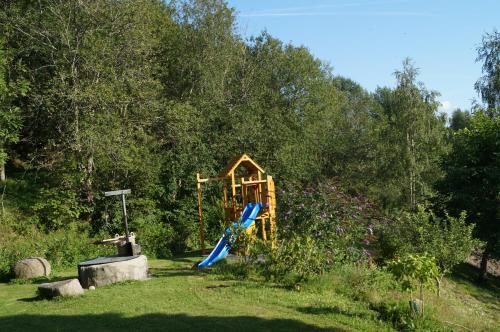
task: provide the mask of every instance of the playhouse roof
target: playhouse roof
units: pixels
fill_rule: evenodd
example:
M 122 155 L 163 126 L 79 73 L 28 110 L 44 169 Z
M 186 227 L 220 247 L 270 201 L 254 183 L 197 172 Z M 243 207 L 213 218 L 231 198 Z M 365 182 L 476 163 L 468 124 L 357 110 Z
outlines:
M 236 157 L 229 162 L 223 170 L 219 173 L 219 177 L 229 177 L 239 166 L 243 166 L 249 173 L 256 173 L 260 171 L 261 173 L 265 173 L 264 169 L 262 168 L 253 160 L 246 154 L 241 155 Z

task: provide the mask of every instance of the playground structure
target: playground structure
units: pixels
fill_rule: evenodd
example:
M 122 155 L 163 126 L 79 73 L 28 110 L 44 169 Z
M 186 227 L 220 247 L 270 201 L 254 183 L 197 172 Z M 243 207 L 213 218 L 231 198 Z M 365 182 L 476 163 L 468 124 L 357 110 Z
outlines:
M 202 203 L 202 184 L 211 181 L 222 181 L 223 187 L 223 202 L 225 225 L 227 228 L 235 221 L 244 227 L 248 235 L 252 236 L 256 233 L 261 236 L 264 241 L 269 241 L 274 247 L 276 239 L 276 227 L 275 223 L 276 213 L 276 203 L 274 183 L 272 176 L 266 174 L 264 169 L 260 166 L 245 153 L 233 159 L 216 177 L 202 178 L 198 172 L 196 176 L 196 180 L 198 200 L 198 208 L 200 239 L 202 252 L 205 253 L 205 238 Z M 223 243 L 224 238 L 230 235 L 226 229 L 226 233 L 221 239 L 212 253 L 213 255 L 217 248 L 222 250 L 219 245 L 226 246 L 225 254 L 220 254 L 225 257 L 229 248 L 227 243 Z M 257 226 L 257 232 L 254 231 Z

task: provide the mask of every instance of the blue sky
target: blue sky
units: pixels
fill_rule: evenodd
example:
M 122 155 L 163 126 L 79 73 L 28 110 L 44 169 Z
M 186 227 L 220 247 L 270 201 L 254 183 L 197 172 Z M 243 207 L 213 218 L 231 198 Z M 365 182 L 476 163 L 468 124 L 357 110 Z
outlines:
M 296 45 L 304 45 L 318 58 L 330 64 L 334 69 L 334 73 L 351 78 L 370 91 L 374 91 L 377 86 L 395 86 L 393 72 L 401 67 L 402 59 L 410 56 L 420 70 L 419 80 L 429 89 L 440 91 L 441 110 L 448 113 L 457 107 L 468 110 L 473 99 L 478 97 L 473 88 L 474 83 L 481 75 L 481 64 L 475 62 L 476 48 L 480 43 L 483 34 L 499 28 L 500 18 L 500 0 L 419 0 L 309 0 L 228 0 L 229 5 L 236 9 L 238 17 L 238 32 L 245 37 L 255 36 L 265 29 L 273 36 Z

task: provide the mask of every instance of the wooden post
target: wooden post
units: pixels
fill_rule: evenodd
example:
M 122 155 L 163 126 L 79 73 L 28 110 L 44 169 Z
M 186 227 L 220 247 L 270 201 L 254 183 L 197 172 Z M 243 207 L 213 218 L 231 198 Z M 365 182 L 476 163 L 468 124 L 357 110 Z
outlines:
M 226 226 L 228 225 L 228 221 L 230 217 L 230 214 L 228 210 L 229 208 L 228 202 L 227 183 L 225 179 L 222 180 L 223 184 L 223 202 L 224 220 L 224 225 Z
M 228 207 L 228 200 L 227 189 L 227 185 L 226 180 L 223 180 L 223 205 L 225 209 Z
M 264 206 L 264 194 L 262 189 L 263 189 L 262 183 L 259 183 L 258 186 L 259 196 L 259 200 Z M 261 181 L 262 179 L 262 174 L 259 170 L 258 172 L 258 181 Z
M 269 206 L 269 214 L 270 230 L 271 244 L 273 249 L 275 248 L 276 244 L 276 230 L 275 219 L 276 213 L 275 208 L 276 210 L 276 204 L 275 191 L 274 182 L 271 176 L 268 175 L 267 178 Z
M 265 200 L 265 194 L 263 188 L 263 184 L 259 182 L 258 187 L 258 199 L 262 205 L 262 206 L 264 210 L 268 210 L 268 207 L 266 207 Z M 261 231 L 262 237 L 264 241 L 267 241 L 266 226 L 266 219 L 262 218 L 260 221 Z M 258 170 L 258 179 L 256 180 L 261 181 L 262 179 L 262 172 Z
M 236 188 L 235 177 L 234 173 L 231 173 L 231 185 L 232 203 L 232 214 L 231 219 L 236 219 L 237 212 L 236 195 Z
M 247 187 L 248 186 L 244 185 L 244 177 L 242 177 L 241 179 L 240 177 L 241 190 L 242 202 L 242 206 L 245 207 L 248 201 L 247 194 Z
M 198 172 L 196 176 L 197 181 L 196 182 L 197 188 L 198 208 L 199 225 L 200 235 L 200 242 L 202 254 L 205 254 L 204 232 L 203 216 L 202 207 L 202 195 L 201 188 L 200 175 Z

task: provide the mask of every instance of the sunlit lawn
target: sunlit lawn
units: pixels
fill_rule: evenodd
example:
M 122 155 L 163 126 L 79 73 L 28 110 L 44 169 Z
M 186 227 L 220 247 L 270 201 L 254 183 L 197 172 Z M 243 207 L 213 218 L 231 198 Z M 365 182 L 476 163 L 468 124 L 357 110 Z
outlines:
M 37 283 L 0 283 L 0 331 L 120 331 L 128 330 L 141 331 L 368 331 L 382 331 L 393 330 L 391 323 L 382 321 L 377 312 L 371 310 L 369 304 L 360 300 L 355 300 L 335 290 L 344 287 L 336 276 L 323 280 L 321 287 L 303 287 L 300 292 L 257 280 L 234 280 L 212 272 L 208 273 L 190 268 L 199 257 L 183 257 L 170 260 L 150 260 L 151 280 L 117 284 L 86 292 L 83 296 L 50 301 L 37 299 L 36 294 Z M 483 287 L 475 285 L 468 279 L 471 271 L 463 270 L 447 282 L 441 299 L 429 296 L 433 314 L 450 326 L 450 330 L 500 331 L 495 323 L 500 321 L 500 297 L 498 280 Z M 76 276 L 76 270 L 59 271 L 54 274 L 53 279 Z M 394 295 L 376 294 L 377 290 L 370 290 L 380 297 Z
M 196 259 L 187 257 L 173 260 L 157 260 L 149 261 L 153 279 L 141 282 L 130 282 L 99 288 L 94 291 L 88 291 L 80 297 L 52 301 L 36 299 L 36 284 L 0 284 L 0 328 L 5 331 L 79 331 L 83 330 L 104 331 L 132 330 L 191 331 L 324 331 L 370 331 L 391 330 L 390 325 L 373 320 L 374 313 L 361 304 L 355 304 L 347 299 L 326 292 L 322 294 L 293 291 L 256 281 L 245 281 L 225 280 L 219 276 L 190 269 Z M 55 277 L 76 275 L 76 270 L 56 273 Z

